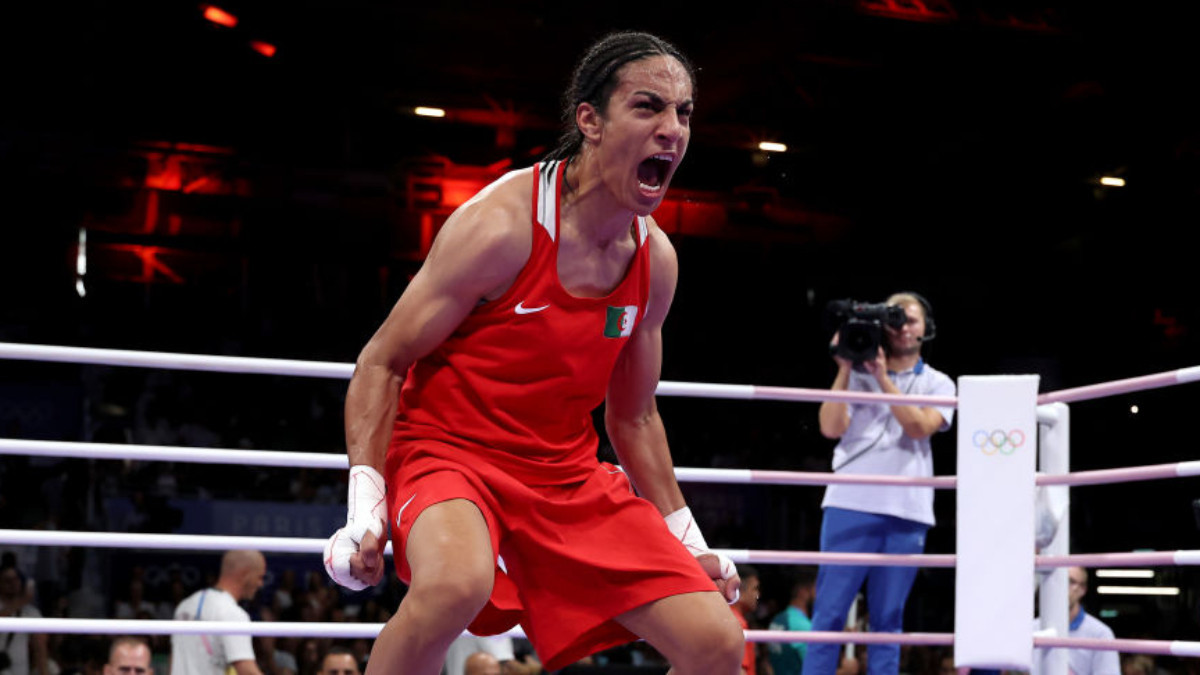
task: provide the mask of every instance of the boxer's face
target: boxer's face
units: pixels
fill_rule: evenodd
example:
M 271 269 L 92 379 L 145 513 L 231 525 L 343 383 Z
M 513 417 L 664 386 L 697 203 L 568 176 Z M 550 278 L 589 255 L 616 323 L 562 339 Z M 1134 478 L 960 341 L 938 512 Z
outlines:
M 691 134 L 690 123 L 693 107 L 691 78 L 685 67 L 672 56 L 658 55 L 625 64 L 618 73 L 618 82 L 602 113 L 587 104 L 581 105 L 578 120 L 598 159 L 602 183 L 622 206 L 640 215 L 648 215 L 658 207 L 687 149 Z

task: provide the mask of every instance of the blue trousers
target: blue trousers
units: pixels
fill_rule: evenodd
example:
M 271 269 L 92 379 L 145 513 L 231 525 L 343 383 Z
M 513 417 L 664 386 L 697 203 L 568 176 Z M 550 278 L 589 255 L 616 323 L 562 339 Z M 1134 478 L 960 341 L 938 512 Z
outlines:
M 867 587 L 867 606 L 870 632 L 901 632 L 905 603 L 918 568 L 821 565 L 816 582 L 812 631 L 840 631 L 844 628 L 848 611 L 865 580 Z M 821 536 L 821 550 L 831 552 L 910 554 L 923 552 L 928 525 L 898 517 L 827 507 L 824 512 Z M 803 667 L 803 675 L 832 675 L 836 671 L 843 648 L 840 644 L 809 644 Z M 869 645 L 867 653 L 868 675 L 894 675 L 899 671 L 899 645 Z

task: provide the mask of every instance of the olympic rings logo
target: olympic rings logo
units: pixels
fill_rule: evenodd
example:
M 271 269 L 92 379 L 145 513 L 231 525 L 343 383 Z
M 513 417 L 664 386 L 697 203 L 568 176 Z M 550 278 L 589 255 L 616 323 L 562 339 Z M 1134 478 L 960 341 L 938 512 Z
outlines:
M 1007 432 L 997 429 L 990 432 L 978 429 L 972 436 L 972 444 L 986 455 L 1011 455 L 1019 448 L 1023 446 L 1026 440 L 1026 435 L 1021 429 L 1014 429 Z

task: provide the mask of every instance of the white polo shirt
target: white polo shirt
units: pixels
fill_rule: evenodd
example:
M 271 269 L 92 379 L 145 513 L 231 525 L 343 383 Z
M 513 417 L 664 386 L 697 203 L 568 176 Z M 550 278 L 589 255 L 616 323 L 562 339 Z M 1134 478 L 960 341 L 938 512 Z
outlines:
M 171 635 L 172 650 L 171 675 L 224 675 L 234 662 L 255 659 L 251 635 L 179 635 Z M 175 610 L 174 619 L 178 621 L 220 621 L 251 622 L 248 613 L 242 609 L 232 595 L 219 589 L 209 588 L 194 593 L 182 601 Z
M 933 461 L 930 438 L 914 439 L 907 436 L 886 403 L 849 403 L 850 424 L 834 451 L 832 466 L 835 473 L 929 477 L 933 475 Z M 826 488 L 822 507 L 832 507 L 893 516 L 930 525 L 935 525 L 933 510 L 933 488 L 922 487 L 834 484 Z M 913 395 L 955 396 L 956 386 L 948 376 L 919 360 L 912 370 L 888 374 L 901 393 Z M 856 392 L 882 392 L 875 377 L 865 372 L 852 370 L 846 389 Z M 949 429 L 953 420 L 954 407 L 934 407 L 944 419 L 939 431 Z

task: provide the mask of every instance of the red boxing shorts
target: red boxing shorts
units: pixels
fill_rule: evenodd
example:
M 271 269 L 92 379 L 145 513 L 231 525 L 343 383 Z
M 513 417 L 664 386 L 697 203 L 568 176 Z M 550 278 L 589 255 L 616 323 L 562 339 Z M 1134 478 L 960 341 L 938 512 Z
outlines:
M 473 502 L 484 515 L 494 548 L 503 559 L 507 573 L 497 565 L 495 583 L 490 601 L 468 628 L 477 635 L 495 635 L 521 624 L 547 670 L 557 670 L 595 652 L 638 639 L 612 618 L 663 597 L 690 592 L 716 591 L 714 583 L 684 546 L 671 534 L 657 508 L 634 494 L 628 479 L 617 467 L 601 463 L 584 482 L 552 486 L 529 486 L 481 460 L 469 461 L 465 450 L 427 442 L 405 448 L 403 466 L 398 452 L 389 453 L 387 468 L 389 509 L 397 576 L 407 584 L 412 580 L 404 549 L 409 530 L 420 513 L 430 505 L 459 498 Z M 463 456 L 465 461 L 456 461 L 447 456 Z

